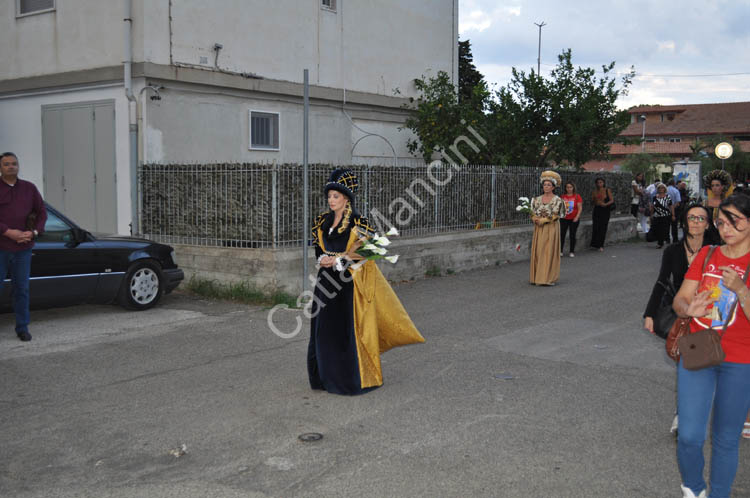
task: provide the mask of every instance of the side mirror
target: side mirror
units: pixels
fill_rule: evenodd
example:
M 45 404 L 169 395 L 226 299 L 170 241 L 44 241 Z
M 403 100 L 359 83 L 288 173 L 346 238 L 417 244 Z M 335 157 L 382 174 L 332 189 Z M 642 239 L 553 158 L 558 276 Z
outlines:
M 86 241 L 87 239 L 87 233 L 86 231 L 82 229 L 77 227 L 73 227 L 72 229 L 73 233 L 73 241 L 75 244 L 79 244 Z

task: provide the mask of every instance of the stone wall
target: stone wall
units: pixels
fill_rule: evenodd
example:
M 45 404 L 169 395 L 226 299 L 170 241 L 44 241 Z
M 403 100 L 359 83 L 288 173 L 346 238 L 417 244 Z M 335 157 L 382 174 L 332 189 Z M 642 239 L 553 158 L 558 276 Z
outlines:
M 423 277 L 429 272 L 433 274 L 464 271 L 529 259 L 533 230 L 531 226 L 510 227 L 400 238 L 394 238 L 390 252 L 401 255 L 397 264 L 379 263 L 382 271 L 390 281 L 410 280 Z M 302 256 L 300 248 L 282 249 L 261 249 L 223 248 L 187 245 L 174 245 L 179 265 L 185 271 L 187 279 L 191 276 L 225 282 L 250 281 L 269 290 L 278 288 L 294 294 L 301 291 Z M 636 236 L 636 223 L 633 217 L 621 215 L 610 220 L 607 236 L 607 244 L 622 242 Z M 587 251 L 591 233 L 591 220 L 582 220 L 577 235 L 579 252 Z M 309 271 L 314 274 L 314 249 L 310 248 Z

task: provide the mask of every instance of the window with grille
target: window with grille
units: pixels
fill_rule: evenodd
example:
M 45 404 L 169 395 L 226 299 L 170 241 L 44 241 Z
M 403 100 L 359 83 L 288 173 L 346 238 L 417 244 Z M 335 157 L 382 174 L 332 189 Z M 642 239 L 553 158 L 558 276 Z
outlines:
M 321 0 L 321 7 L 328 10 L 335 11 L 336 9 L 336 0 Z
M 16 0 L 17 13 L 17 17 L 53 11 L 55 10 L 55 0 Z
M 676 138 L 672 137 L 674 138 L 669 138 L 669 142 L 674 143 L 679 143 L 681 142 L 681 138 Z
M 250 149 L 275 150 L 279 150 L 279 113 L 274 113 L 250 110 L 249 112 L 250 132 Z

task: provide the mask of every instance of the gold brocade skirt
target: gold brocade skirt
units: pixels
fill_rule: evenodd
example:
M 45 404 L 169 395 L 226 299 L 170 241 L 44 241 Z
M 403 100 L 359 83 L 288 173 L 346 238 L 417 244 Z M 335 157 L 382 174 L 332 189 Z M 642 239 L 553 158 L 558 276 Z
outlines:
M 560 253 L 561 249 L 560 238 L 560 225 L 558 220 L 541 226 L 535 226 L 533 236 L 530 265 L 530 283 L 538 285 L 549 285 L 554 283 L 559 279 L 560 271 Z

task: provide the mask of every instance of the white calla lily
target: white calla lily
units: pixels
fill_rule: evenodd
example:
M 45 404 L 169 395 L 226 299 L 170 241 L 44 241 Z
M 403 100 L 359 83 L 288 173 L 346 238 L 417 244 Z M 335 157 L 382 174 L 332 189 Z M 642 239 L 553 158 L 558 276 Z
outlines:
M 384 260 L 385 259 L 391 263 L 396 263 L 399 257 L 399 255 L 394 255 L 392 256 L 385 256 Z
M 399 234 L 398 230 L 394 227 L 390 228 L 386 234 L 388 236 L 398 236 Z

